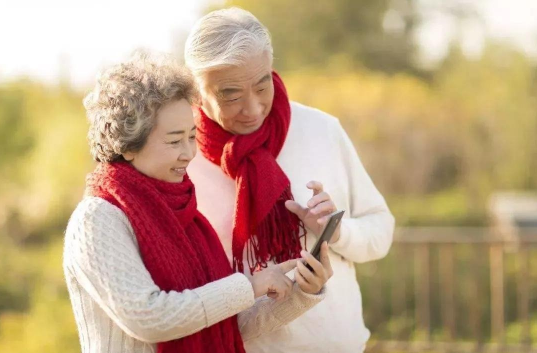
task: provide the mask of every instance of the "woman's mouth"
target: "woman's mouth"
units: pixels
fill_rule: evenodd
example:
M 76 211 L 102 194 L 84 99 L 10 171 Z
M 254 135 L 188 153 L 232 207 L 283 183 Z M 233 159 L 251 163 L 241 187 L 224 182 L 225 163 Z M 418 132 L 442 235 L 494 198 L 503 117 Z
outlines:
M 172 172 L 178 176 L 184 176 L 186 173 L 186 168 L 171 168 Z

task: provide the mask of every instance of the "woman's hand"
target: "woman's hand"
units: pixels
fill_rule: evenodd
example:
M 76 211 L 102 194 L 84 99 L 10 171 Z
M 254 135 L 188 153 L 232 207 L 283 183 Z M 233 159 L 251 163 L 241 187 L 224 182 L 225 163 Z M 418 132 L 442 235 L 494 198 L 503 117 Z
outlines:
M 250 280 L 254 291 L 254 297 L 257 298 L 266 294 L 273 299 L 283 299 L 292 292 L 293 281 L 284 274 L 296 267 L 299 260 L 293 259 L 267 268 L 255 273 Z
M 288 210 L 298 216 L 303 222 L 306 227 L 312 230 L 315 235 L 320 236 L 329 219 L 329 215 L 337 210 L 336 206 L 327 192 L 323 191 L 323 184 L 317 181 L 309 181 L 306 186 L 309 189 L 313 190 L 313 197 L 307 202 L 306 207 L 302 207 L 300 204 L 293 200 L 286 201 L 285 205 Z M 329 243 L 335 243 L 339 238 L 340 228 L 339 225 Z
M 302 261 L 298 261 L 295 273 L 295 279 L 302 291 L 306 293 L 313 294 L 319 293 L 319 292 L 328 280 L 332 277 L 333 273 L 328 253 L 328 245 L 326 241 L 322 243 L 320 257 L 320 262 L 316 260 L 314 256 L 303 250 L 301 253 L 302 257 L 313 270 L 313 272 L 308 269 Z

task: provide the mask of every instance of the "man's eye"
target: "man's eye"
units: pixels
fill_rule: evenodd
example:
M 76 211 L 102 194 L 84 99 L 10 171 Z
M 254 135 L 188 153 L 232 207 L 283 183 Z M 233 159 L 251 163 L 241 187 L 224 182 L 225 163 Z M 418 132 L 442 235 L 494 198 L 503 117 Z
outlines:
M 174 145 L 176 145 L 180 143 L 182 141 L 180 140 L 175 140 L 177 141 L 173 141 L 169 142 L 169 144 Z
M 190 139 L 191 140 L 195 140 L 196 139 L 196 135 L 193 135 L 189 137 Z
M 238 98 L 230 99 L 226 100 L 226 102 L 234 102 L 239 100 L 240 98 L 239 96 Z
M 258 92 L 262 92 L 265 91 L 265 88 L 261 88 L 263 89 L 259 89 Z

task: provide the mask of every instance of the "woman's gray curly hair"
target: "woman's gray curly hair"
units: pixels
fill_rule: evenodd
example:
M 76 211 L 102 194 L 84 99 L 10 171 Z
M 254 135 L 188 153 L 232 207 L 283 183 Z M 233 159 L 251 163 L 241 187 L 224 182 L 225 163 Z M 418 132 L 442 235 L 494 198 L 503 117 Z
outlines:
M 111 67 L 100 73 L 95 88 L 83 99 L 90 125 L 88 136 L 91 153 L 94 159 L 99 162 L 110 162 L 123 160 L 122 154 L 128 152 L 137 152 L 144 146 L 150 133 L 154 127 L 159 109 L 171 101 L 185 99 L 191 104 L 197 104 L 198 95 L 192 76 L 188 70 L 174 62 L 171 58 L 163 56 L 153 57 L 143 52 L 138 52 L 128 61 Z

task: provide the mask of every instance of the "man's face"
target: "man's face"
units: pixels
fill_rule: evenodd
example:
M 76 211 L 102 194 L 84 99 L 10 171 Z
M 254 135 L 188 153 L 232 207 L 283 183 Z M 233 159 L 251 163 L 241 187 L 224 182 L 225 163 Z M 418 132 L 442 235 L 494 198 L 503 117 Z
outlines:
M 198 78 L 202 99 L 202 108 L 206 115 L 221 126 L 225 130 L 231 133 L 242 135 L 249 134 L 259 129 L 272 108 L 274 89 L 272 78 L 272 60 L 267 52 L 249 59 L 245 64 L 238 66 L 233 66 L 212 70 L 204 73 Z

